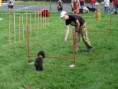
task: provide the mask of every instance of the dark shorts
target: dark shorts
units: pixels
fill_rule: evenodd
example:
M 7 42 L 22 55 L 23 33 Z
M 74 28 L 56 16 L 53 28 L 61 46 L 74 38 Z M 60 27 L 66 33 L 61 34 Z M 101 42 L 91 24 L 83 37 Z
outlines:
M 13 9 L 13 5 L 8 5 L 8 8 Z

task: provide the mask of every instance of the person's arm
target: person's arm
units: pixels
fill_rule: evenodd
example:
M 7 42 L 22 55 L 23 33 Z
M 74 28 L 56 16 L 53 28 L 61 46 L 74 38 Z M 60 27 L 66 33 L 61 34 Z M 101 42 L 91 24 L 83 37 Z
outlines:
M 73 9 L 73 2 L 75 1 L 71 0 L 71 6 Z
M 79 30 L 80 26 L 80 24 L 78 20 L 76 20 L 77 27 L 76 25 L 75 29 L 76 31 Z
M 68 38 L 69 32 L 69 25 L 66 25 L 66 29 L 64 41 L 66 42 Z

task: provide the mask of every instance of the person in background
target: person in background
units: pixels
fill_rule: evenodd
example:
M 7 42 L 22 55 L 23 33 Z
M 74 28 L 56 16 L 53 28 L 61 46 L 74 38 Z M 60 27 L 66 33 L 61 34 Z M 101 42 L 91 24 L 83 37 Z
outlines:
M 14 2 L 16 1 L 12 0 L 8 0 L 8 7 L 9 13 L 11 13 L 13 9 L 14 5 Z
M 104 12 L 108 12 L 109 8 L 110 1 L 108 0 L 104 0 Z
M 96 7 L 95 5 L 96 1 L 97 0 L 90 0 L 90 7 L 92 12 L 94 12 Z
M 68 15 L 66 12 L 67 11 L 62 11 L 60 14 L 60 18 L 64 19 L 65 21 L 66 26 L 66 30 L 64 40 L 66 42 L 68 38 L 69 32 L 69 25 L 70 25 L 74 26 L 74 30 L 76 33 L 75 38 L 76 36 L 75 40 L 76 46 L 76 53 L 79 52 L 79 48 L 80 36 L 82 37 L 83 41 L 86 46 L 88 52 L 91 53 L 93 51 L 93 47 L 90 43 L 87 32 L 86 22 L 85 21 L 82 17 L 75 14 Z
M 85 0 L 80 0 L 80 11 L 79 9 L 80 13 L 83 13 L 84 6 L 85 4 Z
M 79 0 L 72 0 L 71 4 L 72 2 L 72 11 L 74 11 L 74 14 L 78 14 L 79 12 L 79 8 L 80 4 Z
M 57 5 L 57 9 L 58 11 L 62 11 L 63 9 L 63 4 L 62 0 L 58 0 Z
M 115 13 L 116 14 L 117 14 L 118 6 L 118 0 L 113 0 L 112 2 L 114 7 Z

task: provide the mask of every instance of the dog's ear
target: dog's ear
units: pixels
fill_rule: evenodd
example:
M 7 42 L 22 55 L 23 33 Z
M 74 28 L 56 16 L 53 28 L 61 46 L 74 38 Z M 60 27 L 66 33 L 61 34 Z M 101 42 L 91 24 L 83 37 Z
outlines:
M 45 58 L 45 52 L 43 51 L 41 51 L 37 54 L 39 55 L 37 56 L 42 55 L 43 58 Z

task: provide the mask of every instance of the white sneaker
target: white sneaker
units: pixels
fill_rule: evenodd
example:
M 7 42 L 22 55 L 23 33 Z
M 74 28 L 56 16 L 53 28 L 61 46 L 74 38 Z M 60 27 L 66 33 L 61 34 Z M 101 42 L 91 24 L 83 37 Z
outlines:
M 0 20 L 3 20 L 1 17 Z
M 72 68 L 75 67 L 75 64 L 71 64 L 72 65 L 68 66 Z

